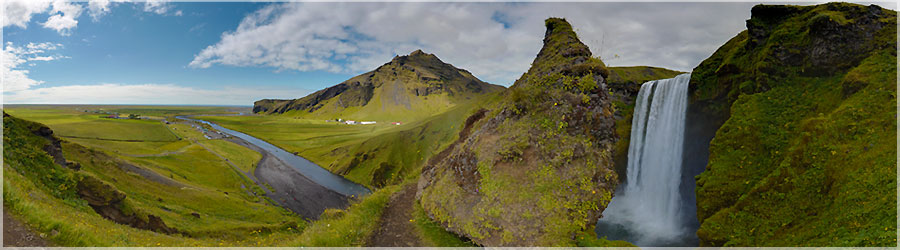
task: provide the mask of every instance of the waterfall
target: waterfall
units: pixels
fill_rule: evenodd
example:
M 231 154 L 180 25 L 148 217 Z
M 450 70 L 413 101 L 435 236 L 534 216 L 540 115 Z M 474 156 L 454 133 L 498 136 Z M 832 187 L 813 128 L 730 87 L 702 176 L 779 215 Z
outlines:
M 681 195 L 679 191 L 682 173 L 682 159 L 687 103 L 687 93 L 690 74 L 682 74 L 674 78 L 647 82 L 641 86 L 634 111 L 626 174 L 627 178 L 603 214 L 603 218 L 598 223 L 598 233 L 612 239 L 626 240 L 640 246 L 662 246 L 676 244 L 688 233 L 681 217 Z

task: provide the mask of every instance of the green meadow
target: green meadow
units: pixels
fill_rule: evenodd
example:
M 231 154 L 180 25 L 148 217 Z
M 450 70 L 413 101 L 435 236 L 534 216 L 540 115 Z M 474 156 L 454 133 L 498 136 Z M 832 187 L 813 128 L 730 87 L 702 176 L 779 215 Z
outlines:
M 462 121 L 472 113 L 474 107 L 478 107 L 477 102 L 468 102 L 427 118 L 399 125 L 379 123 L 366 125 L 350 125 L 336 122 L 299 118 L 289 115 L 229 116 L 201 116 L 196 118 L 216 123 L 230 129 L 242 132 L 264 140 L 289 152 L 293 152 L 333 172 L 370 188 L 377 188 L 399 183 L 408 178 L 416 178 L 426 160 L 456 139 Z
M 388 200 L 401 184 L 413 182 L 427 159 L 456 139 L 460 124 L 472 111 L 474 104 L 470 103 L 422 120 L 401 125 L 382 124 L 352 125 L 283 116 L 204 116 L 200 118 L 258 137 L 285 149 L 299 154 L 328 169 L 373 189 L 374 194 L 355 200 L 346 210 L 328 209 L 321 220 L 310 222 L 273 203 L 246 174 L 252 174 L 262 154 L 223 139 L 206 139 L 199 125 L 175 120 L 174 116 L 185 114 L 222 114 L 242 111 L 221 107 L 97 106 L 51 106 L 33 105 L 4 107 L 4 111 L 18 119 L 4 118 L 5 127 L 19 127 L 11 124 L 36 122 L 47 125 L 61 141 L 65 159 L 82 164 L 81 171 L 72 171 L 51 163 L 51 158 L 39 148 L 6 148 L 4 167 L 4 202 L 8 212 L 45 235 L 56 244 L 66 246 L 348 246 L 363 246 L 378 225 L 378 220 Z M 29 175 L 23 166 L 36 167 L 47 164 L 55 166 L 51 172 L 68 176 L 57 181 L 74 181 L 82 175 L 92 176 L 126 194 L 126 207 L 131 211 L 158 216 L 170 227 L 178 229 L 179 233 L 170 235 L 134 228 L 104 219 L 73 193 L 73 187 L 60 191 L 64 184 L 42 182 Z M 416 211 L 412 211 L 421 239 L 438 246 L 466 245 Z M 4 140 L 31 141 L 38 145 L 45 140 L 25 131 L 4 131 Z M 102 118 L 105 114 L 92 112 L 102 108 L 106 112 L 140 114 L 151 119 L 118 119 Z M 145 171 L 139 174 L 123 165 L 132 165 Z M 20 157 L 22 151 L 36 156 Z
M 4 201 L 7 211 L 48 236 L 51 241 L 63 246 L 297 246 L 297 237 L 307 223 L 304 219 L 272 203 L 262 196 L 263 191 L 245 176 L 227 163 L 232 162 L 242 171 L 251 172 L 261 157 L 259 153 L 227 141 L 205 139 L 199 130 L 183 123 L 166 124 L 163 120 L 135 120 L 100 118 L 101 114 L 83 112 L 85 108 L 98 108 L 93 106 L 8 106 L 3 110 L 14 117 L 46 124 L 62 141 L 63 154 L 67 160 L 80 163 L 82 167 L 75 175 L 65 168 L 50 170 L 54 173 L 67 173 L 63 179 L 86 175 L 93 176 L 126 194 L 126 203 L 129 209 L 160 217 L 169 227 L 176 228 L 181 234 L 167 235 L 114 223 L 99 216 L 82 200 L 75 198 L 54 199 L 59 193 L 75 192 L 61 184 L 39 185 L 40 181 L 29 181 L 29 171 L 23 171 L 27 166 L 36 167 L 42 162 L 33 159 L 50 157 L 38 148 L 32 148 L 32 157 L 15 156 L 22 151 L 28 151 L 28 147 L 11 147 L 8 142 L 35 135 L 22 131 L 4 131 Z M 175 108 L 172 112 L 155 107 L 146 113 L 138 107 L 128 107 L 129 112 L 143 114 L 150 113 L 174 116 L 180 112 L 197 113 L 222 112 L 222 108 Z M 123 168 L 123 164 L 133 165 L 158 178 L 153 179 Z M 15 122 L 30 123 L 23 120 L 4 118 L 5 130 L 18 127 Z

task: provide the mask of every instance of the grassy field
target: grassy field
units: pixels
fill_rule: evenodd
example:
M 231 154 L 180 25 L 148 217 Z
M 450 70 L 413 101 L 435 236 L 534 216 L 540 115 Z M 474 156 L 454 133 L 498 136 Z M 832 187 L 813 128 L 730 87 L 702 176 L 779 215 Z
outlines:
M 3 110 L 16 117 L 24 117 L 47 124 L 64 140 L 62 144 L 63 154 L 67 160 L 81 163 L 82 169 L 76 172 L 55 165 L 41 148 L 45 140 L 28 132 L 14 129 L 29 126 L 30 122 L 12 118 L 4 118 L 4 205 L 8 212 L 45 234 L 52 241 L 61 246 L 298 246 L 298 238 L 307 221 L 257 195 L 262 191 L 218 155 L 237 165 L 243 171 L 252 171 L 254 165 L 261 157 L 259 153 L 223 140 L 206 140 L 197 129 L 185 124 L 166 124 L 161 121 L 103 119 L 95 114 L 87 115 L 69 108 L 28 107 L 7 107 Z M 160 217 L 169 227 L 176 228 L 182 235 L 168 235 L 129 227 L 102 218 L 75 195 L 71 182 L 77 180 L 79 175 L 92 175 L 126 194 L 127 205 L 135 211 Z M 102 135 L 112 138 L 167 138 L 168 142 L 144 141 L 125 142 L 99 139 L 67 138 L 62 136 Z M 149 179 L 120 167 L 122 163 L 132 164 L 164 179 L 174 180 L 173 185 Z M 27 169 L 43 169 L 46 173 Z M 122 128 L 107 131 L 107 127 Z
M 80 112 L 76 110 L 58 109 L 19 108 L 7 108 L 3 109 L 8 113 L 26 120 L 39 121 L 53 129 L 57 136 L 104 140 L 164 142 L 172 142 L 178 140 L 177 136 L 169 131 L 161 121 L 151 120 L 119 119 L 101 118 L 105 114 L 100 114 Z
M 301 238 L 301 245 L 318 246 L 362 246 L 378 224 L 372 218 L 379 218 L 389 198 L 401 183 L 416 181 L 426 161 L 456 139 L 465 119 L 474 112 L 478 104 L 473 102 L 462 105 L 428 118 L 398 126 L 381 124 L 373 125 L 349 125 L 325 122 L 320 120 L 297 119 L 288 115 L 276 116 L 209 116 L 201 118 L 260 138 L 291 152 L 297 152 L 302 156 L 325 168 L 376 190 L 373 194 L 345 210 L 328 210 L 322 219 L 313 223 Z M 433 246 L 471 246 L 471 243 L 462 241 L 425 216 L 420 209 L 412 211 L 418 236 L 427 244 Z
M 318 120 L 300 119 L 285 115 L 239 116 L 203 116 L 198 118 L 219 124 L 227 128 L 243 132 L 266 141 L 290 152 L 296 152 L 301 156 L 335 173 L 340 174 L 353 181 L 371 188 L 376 188 L 399 183 L 408 178 L 417 178 L 422 165 L 429 157 L 448 145 L 456 138 L 462 122 L 478 106 L 473 101 L 425 119 L 401 125 L 380 124 L 366 125 L 350 125 Z
M 223 140 L 207 140 L 200 143 L 211 150 L 228 159 L 243 171 L 251 174 L 255 169 L 257 164 L 263 156 L 260 153 L 242 146 Z
M 185 233 L 188 237 L 159 234 L 113 223 L 100 217 L 83 203 L 47 198 L 49 194 L 35 196 L 40 190 L 25 177 L 6 167 L 5 172 L 14 177 L 4 180 L 8 208 L 17 216 L 46 233 L 67 230 L 51 240 L 65 246 L 157 246 L 254 246 L 347 246 L 362 245 L 378 224 L 380 214 L 397 184 L 417 177 L 425 160 L 455 139 L 459 126 L 475 105 L 468 104 L 429 118 L 399 126 L 386 124 L 366 125 L 348 125 L 315 120 L 297 119 L 287 116 L 210 116 L 201 118 L 258 137 L 292 152 L 296 152 L 333 171 L 341 172 L 350 179 L 377 189 L 375 193 L 364 198 L 345 210 L 329 210 L 333 214 L 311 224 L 284 209 L 273 205 L 258 195 L 262 190 L 239 172 L 252 172 L 261 157 L 259 153 L 224 140 L 211 140 L 204 137 L 200 126 L 182 122 L 165 123 L 161 120 L 126 120 L 101 118 L 98 114 L 80 112 L 73 107 L 45 106 L 8 107 L 4 110 L 12 115 L 48 124 L 64 141 L 63 148 L 66 159 L 81 163 L 83 172 L 89 173 L 126 194 L 130 205 L 141 211 L 158 216 L 169 226 Z M 447 232 L 425 218 L 416 218 L 422 235 L 434 245 L 450 246 L 465 245 L 448 237 Z M 133 164 L 181 185 L 174 186 L 152 181 L 118 166 L 122 163 Z M 169 117 L 179 114 L 177 109 L 171 112 L 154 107 L 153 114 Z M 147 114 L 138 108 L 129 107 L 128 112 Z M 116 141 L 109 138 L 127 138 L 134 141 Z M 239 171 L 229 167 L 229 161 L 237 166 Z M 85 236 L 107 234 L 112 237 Z M 105 131 L 110 126 L 122 129 Z M 125 113 L 115 107 L 105 108 Z M 190 112 L 203 113 L 204 108 Z M 101 135 L 108 137 L 92 138 Z

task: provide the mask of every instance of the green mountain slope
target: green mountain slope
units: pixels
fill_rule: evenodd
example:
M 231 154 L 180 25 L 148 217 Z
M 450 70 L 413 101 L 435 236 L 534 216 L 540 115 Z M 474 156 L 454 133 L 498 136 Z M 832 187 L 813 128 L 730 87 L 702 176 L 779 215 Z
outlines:
M 613 113 L 605 84 L 609 71 L 598 58 L 593 58 L 588 48 L 580 42 L 568 22 L 563 19 L 551 18 L 546 21 L 547 30 L 543 47 L 529 70 L 496 100 L 466 119 L 458 140 L 429 160 L 421 176 L 417 195 L 426 213 L 449 230 L 466 237 L 478 244 L 488 246 L 572 246 L 590 241 L 576 240 L 588 238 L 601 212 L 608 203 L 618 182 L 611 158 L 615 136 Z
M 697 206 L 701 227 L 697 233 L 703 246 L 896 246 L 896 100 L 897 67 L 896 12 L 878 7 L 841 3 L 831 3 L 813 6 L 757 5 L 752 10 L 752 18 L 746 22 L 748 28 L 726 43 L 693 71 L 691 83 L 691 103 L 703 106 L 702 111 L 708 117 L 716 117 L 721 125 L 710 145 L 708 169 L 697 178 Z
M 446 111 L 458 104 L 473 100 L 484 94 L 502 90 L 503 87 L 486 83 L 478 79 L 467 71 L 443 62 L 434 55 L 417 50 L 406 56 L 399 56 L 374 70 L 352 78 L 339 84 L 313 93 L 303 98 L 291 100 L 280 100 L 266 99 L 255 102 L 253 111 L 257 113 L 274 114 L 284 114 L 304 118 L 360 120 L 371 120 L 387 122 L 396 121 L 410 122 Z

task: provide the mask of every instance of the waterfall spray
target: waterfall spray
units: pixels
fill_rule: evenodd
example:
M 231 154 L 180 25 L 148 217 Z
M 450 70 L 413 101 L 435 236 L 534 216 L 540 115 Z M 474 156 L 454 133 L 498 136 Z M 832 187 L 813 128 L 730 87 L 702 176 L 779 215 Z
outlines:
M 598 229 L 617 230 L 625 231 L 623 238 L 640 246 L 658 246 L 670 244 L 686 233 L 680 213 L 681 201 L 679 187 L 681 183 L 682 159 L 687 103 L 687 92 L 690 74 L 683 74 L 674 78 L 647 82 L 641 86 L 637 99 L 632 122 L 631 141 L 629 146 L 627 171 L 623 189 L 615 196 L 598 224 Z

